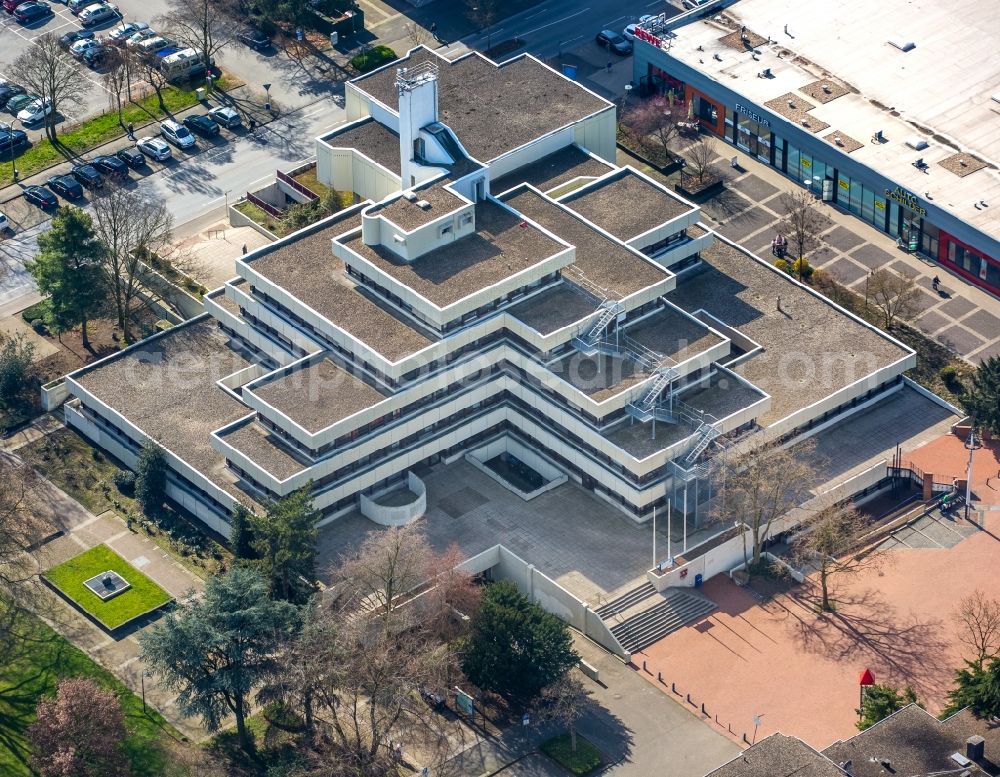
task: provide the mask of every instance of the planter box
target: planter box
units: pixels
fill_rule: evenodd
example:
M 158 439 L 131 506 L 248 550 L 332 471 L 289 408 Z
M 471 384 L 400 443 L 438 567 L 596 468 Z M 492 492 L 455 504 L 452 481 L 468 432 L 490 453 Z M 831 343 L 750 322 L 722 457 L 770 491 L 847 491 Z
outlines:
M 664 175 L 668 176 L 683 168 L 685 162 L 679 157 L 664 165 L 655 162 L 644 155 L 640 152 L 619 142 L 617 146 L 626 153 Z
M 715 181 L 703 186 L 694 186 L 689 188 L 681 183 L 675 184 L 675 189 L 687 198 L 697 201 L 707 199 L 721 192 L 724 187 L 724 180 L 719 176 Z

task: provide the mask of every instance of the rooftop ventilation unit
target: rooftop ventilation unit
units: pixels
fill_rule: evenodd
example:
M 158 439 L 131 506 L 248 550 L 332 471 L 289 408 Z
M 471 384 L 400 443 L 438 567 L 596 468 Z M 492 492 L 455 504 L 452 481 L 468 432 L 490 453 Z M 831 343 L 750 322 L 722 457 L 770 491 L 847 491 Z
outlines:
M 928 148 L 928 142 L 919 136 L 911 136 L 904 141 L 906 145 L 915 150 L 920 151 Z
M 915 48 L 915 42 L 901 38 L 893 38 L 888 40 L 889 44 L 904 52 L 908 52 Z
M 416 202 L 418 196 L 413 192 L 408 192 L 404 192 L 403 197 L 407 200 L 411 202 Z
M 417 206 L 424 210 L 429 210 L 431 207 L 431 203 L 425 200 L 420 200 L 416 202 Z

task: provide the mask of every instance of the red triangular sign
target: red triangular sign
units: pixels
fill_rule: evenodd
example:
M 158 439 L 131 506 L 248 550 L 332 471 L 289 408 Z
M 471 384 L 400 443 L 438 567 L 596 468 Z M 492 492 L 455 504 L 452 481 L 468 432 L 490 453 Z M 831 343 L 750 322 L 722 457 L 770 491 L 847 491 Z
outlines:
M 862 686 L 871 686 L 875 684 L 875 680 L 871 670 L 866 668 L 861 675 L 858 683 Z

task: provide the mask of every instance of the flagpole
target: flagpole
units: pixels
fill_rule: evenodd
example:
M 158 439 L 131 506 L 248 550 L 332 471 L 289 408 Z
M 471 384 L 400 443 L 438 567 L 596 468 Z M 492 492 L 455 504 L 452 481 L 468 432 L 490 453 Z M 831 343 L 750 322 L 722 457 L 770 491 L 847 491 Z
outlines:
M 653 512 L 653 564 L 652 568 L 655 569 L 657 564 L 656 531 L 656 508 L 654 503 Z

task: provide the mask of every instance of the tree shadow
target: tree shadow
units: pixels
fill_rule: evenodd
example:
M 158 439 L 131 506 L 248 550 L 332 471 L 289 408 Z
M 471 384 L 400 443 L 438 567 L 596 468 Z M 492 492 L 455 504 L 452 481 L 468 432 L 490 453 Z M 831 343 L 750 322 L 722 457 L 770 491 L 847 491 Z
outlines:
M 902 613 L 875 589 L 834 597 L 836 612 L 818 613 L 819 592 L 813 585 L 806 585 L 774 601 L 795 619 L 794 630 L 800 646 L 806 651 L 827 657 L 839 663 L 864 660 L 874 672 L 902 685 L 911 685 L 922 698 L 939 697 L 947 690 L 950 677 L 942 676 L 939 664 L 927 660 L 929 656 L 942 655 L 950 644 L 943 636 L 943 620 L 936 618 L 922 619 L 916 615 Z

